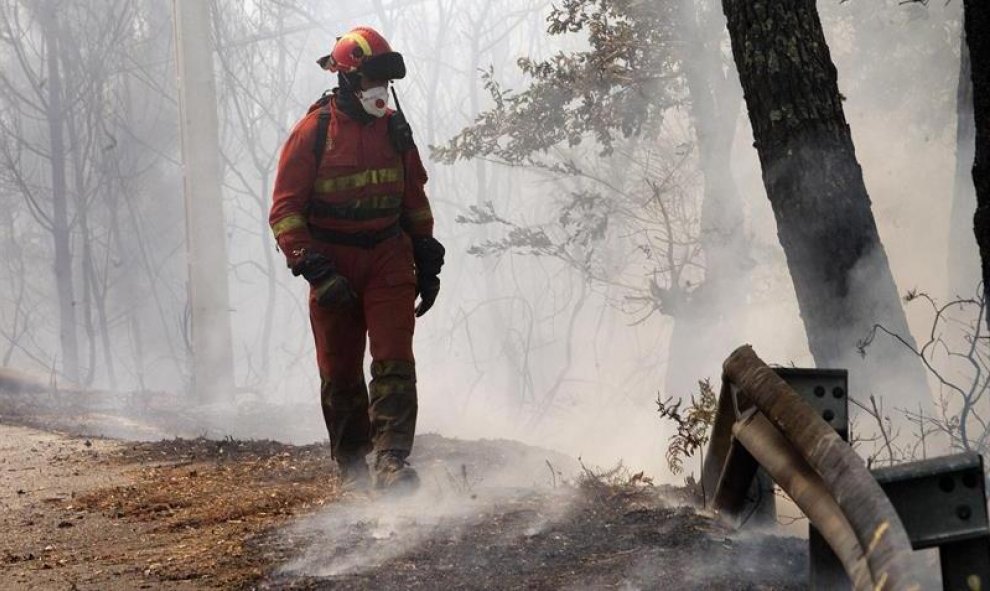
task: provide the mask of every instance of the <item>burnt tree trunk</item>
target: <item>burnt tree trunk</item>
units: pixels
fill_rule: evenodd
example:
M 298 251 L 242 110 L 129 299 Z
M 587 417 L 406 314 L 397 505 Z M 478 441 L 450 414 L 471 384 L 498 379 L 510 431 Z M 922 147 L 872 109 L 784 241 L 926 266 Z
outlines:
M 980 254 L 983 285 L 985 290 L 990 281 L 990 35 L 990 4 L 985 0 L 964 0 L 964 26 L 969 51 L 972 82 L 974 122 L 975 126 L 975 155 L 972 176 L 976 192 L 976 212 L 974 216 L 974 229 Z M 990 316 L 986 320 L 990 328 Z
M 814 0 L 723 0 L 734 57 L 740 76 L 767 194 L 770 200 L 814 360 L 819 367 L 849 367 L 856 394 L 877 393 L 900 407 L 930 401 L 921 362 L 908 348 L 890 338 L 878 338 L 861 360 L 856 343 L 867 335 L 875 322 L 914 345 L 879 235 L 838 90 L 836 70 L 832 62 Z
M 49 131 L 51 171 L 52 219 L 51 231 L 54 244 L 54 269 L 59 307 L 59 336 L 62 359 L 62 373 L 71 383 L 79 382 L 80 369 L 73 281 L 73 257 L 71 249 L 71 225 L 68 206 L 66 171 L 66 146 L 64 136 L 65 114 L 63 103 L 62 79 L 59 65 L 60 53 L 57 14 L 57 8 L 53 2 L 44 4 L 41 14 L 48 73 L 46 115 Z
M 975 135 L 973 104 L 973 93 L 969 54 L 964 31 L 960 33 L 960 67 L 956 101 L 957 123 L 954 184 L 950 218 L 949 235 L 948 278 L 949 296 L 970 297 L 977 286 L 979 274 L 979 253 L 972 230 L 972 216 L 977 204 L 971 171 L 974 159 Z
M 724 19 L 718 11 L 718 0 L 682 0 L 680 7 L 681 63 L 690 99 L 690 113 L 698 148 L 699 164 L 704 180 L 700 239 L 705 258 L 705 278 L 677 311 L 670 343 L 666 381 L 667 392 L 678 395 L 696 392 L 699 379 L 719 377 L 719 366 L 726 352 L 738 345 L 745 322 L 752 264 L 749 242 L 745 233 L 743 202 L 731 170 L 731 153 L 742 97 L 735 79 L 724 71 L 721 45 L 725 30 Z

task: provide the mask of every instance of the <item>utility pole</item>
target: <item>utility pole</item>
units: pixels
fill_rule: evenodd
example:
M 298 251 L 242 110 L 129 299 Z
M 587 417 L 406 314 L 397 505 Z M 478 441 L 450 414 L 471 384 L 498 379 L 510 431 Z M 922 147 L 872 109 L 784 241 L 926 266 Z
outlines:
M 189 275 L 188 292 L 191 315 L 191 363 L 194 395 L 199 403 L 228 401 L 233 392 L 233 364 L 227 271 L 226 236 L 222 212 L 218 120 L 211 37 L 210 3 L 204 0 L 173 0 L 173 24 L 175 40 L 186 219 L 186 240 Z

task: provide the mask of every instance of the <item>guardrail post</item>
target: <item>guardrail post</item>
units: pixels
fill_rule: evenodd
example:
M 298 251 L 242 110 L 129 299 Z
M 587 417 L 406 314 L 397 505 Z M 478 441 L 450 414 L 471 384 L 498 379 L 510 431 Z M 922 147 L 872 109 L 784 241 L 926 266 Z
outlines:
M 939 551 L 943 590 L 990 590 L 990 520 L 988 516 L 983 459 L 978 453 L 964 453 L 907 463 L 872 471 L 905 527 L 914 550 L 938 547 Z M 815 529 L 810 526 L 809 539 L 809 586 L 811 590 L 843 591 L 852 587 L 837 558 Z M 828 396 L 823 397 L 813 389 L 795 387 L 799 394 L 824 413 L 829 409 Z M 837 420 L 841 413 L 833 408 L 834 417 L 822 415 L 844 438 L 848 438 L 848 424 Z
M 703 482 L 706 494 L 715 495 L 712 506 L 733 522 L 745 521 L 748 525 L 767 525 L 775 522 L 777 516 L 773 481 L 758 465 L 748 452 L 731 437 L 731 427 L 736 421 L 755 409 L 732 384 L 723 382 L 717 413 L 712 430 L 712 439 L 705 460 Z M 846 440 L 848 436 L 848 374 L 846 370 L 830 369 L 774 368 L 775 372 L 800 395 Z
M 849 434 L 848 387 L 848 370 L 842 369 L 796 368 L 783 367 L 772 369 L 829 424 L 833 427 L 842 439 L 848 442 Z
M 809 525 L 809 591 L 844 591 L 852 589 L 852 585 L 845 571 L 841 562 L 829 546 L 825 539 L 813 525 Z
M 915 550 L 939 547 L 943 589 L 974 589 L 985 590 L 990 588 L 990 523 L 988 519 L 983 458 L 978 454 L 970 452 L 930 459 L 874 470 L 874 475 L 890 499 L 904 524 Z
M 712 430 L 712 436 L 704 462 L 703 483 L 706 494 L 713 497 L 712 507 L 737 527 L 744 523 L 751 526 L 771 525 L 776 523 L 775 487 L 773 481 L 759 465 L 748 451 L 732 437 L 732 427 L 741 416 L 756 410 L 739 392 L 737 388 L 724 381 Z
M 793 368 L 775 368 L 775 372 L 782 378 L 828 423 L 832 426 L 844 441 L 848 441 L 849 434 L 848 387 L 848 371 L 841 369 Z M 840 561 L 814 526 L 809 524 L 809 588 L 813 591 L 821 590 L 838 591 L 851 589 L 851 584 Z
M 733 438 L 726 458 L 723 471 L 715 488 L 717 496 L 713 499 L 713 506 L 733 521 L 733 526 L 740 527 L 743 523 L 753 526 L 776 525 L 775 485 L 773 481 L 748 451 L 737 441 Z
M 986 589 L 990 583 L 990 536 L 984 536 L 973 540 L 942 545 L 940 549 L 940 558 L 943 589 L 952 589 L 981 590 Z

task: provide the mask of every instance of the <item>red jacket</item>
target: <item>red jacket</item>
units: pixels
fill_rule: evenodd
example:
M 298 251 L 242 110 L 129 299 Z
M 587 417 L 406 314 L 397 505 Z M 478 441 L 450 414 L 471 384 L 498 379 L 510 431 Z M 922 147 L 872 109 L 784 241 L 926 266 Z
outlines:
M 326 146 L 318 170 L 314 153 L 320 108 L 318 103 L 296 124 L 282 149 L 275 182 L 269 222 L 279 246 L 291 265 L 298 252 L 311 246 L 310 226 L 346 233 L 380 230 L 399 222 L 411 236 L 432 236 L 433 218 L 424 187 L 428 177 L 415 147 L 400 155 L 390 143 L 387 127 L 392 112 L 367 124 L 354 121 L 336 107 L 334 100 L 326 107 L 331 113 Z

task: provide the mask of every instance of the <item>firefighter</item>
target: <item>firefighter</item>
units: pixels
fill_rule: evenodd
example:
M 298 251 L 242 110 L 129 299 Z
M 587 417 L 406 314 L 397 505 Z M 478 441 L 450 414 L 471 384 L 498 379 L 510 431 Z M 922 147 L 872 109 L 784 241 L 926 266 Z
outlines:
M 406 76 L 404 60 L 379 33 L 368 27 L 358 27 L 338 38 L 330 54 L 316 61 L 325 70 L 337 74 L 338 86 L 314 104 L 292 130 L 280 155 L 269 224 L 293 274 L 304 278 L 310 284 L 309 307 L 321 382 L 321 404 L 335 462 L 348 485 L 400 491 L 414 490 L 420 481 L 407 461 L 413 443 L 417 413 L 416 376 L 412 344 L 415 321 L 433 306 L 440 288 L 439 276 L 445 248 L 432 236 L 434 220 L 424 187 L 428 177 L 396 96 L 396 110 L 389 109 L 389 84 Z M 370 389 L 366 384 L 363 365 L 367 341 L 372 359 Z M 374 451 L 372 475 L 365 456 Z

